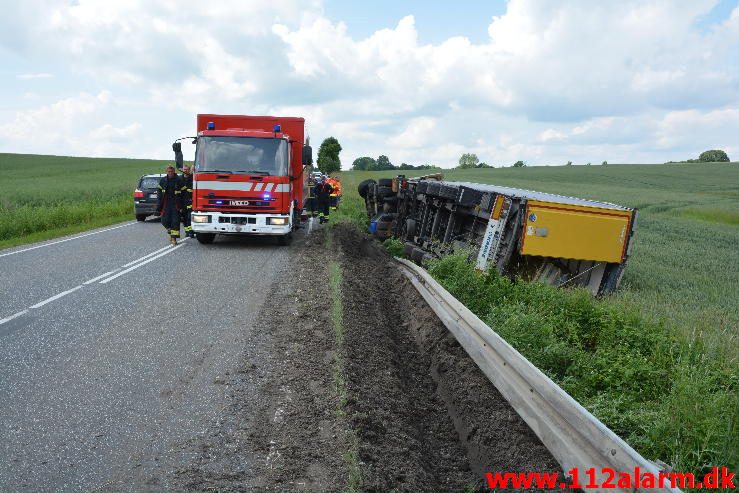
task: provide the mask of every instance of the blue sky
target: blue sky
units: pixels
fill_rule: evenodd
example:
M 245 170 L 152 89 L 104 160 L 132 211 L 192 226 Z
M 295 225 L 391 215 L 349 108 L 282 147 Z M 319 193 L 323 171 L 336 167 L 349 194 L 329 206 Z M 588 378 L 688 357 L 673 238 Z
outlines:
M 336 0 L 325 2 L 324 9 L 327 18 L 346 23 L 352 33 L 359 38 L 367 37 L 376 31 L 394 25 L 402 18 L 408 15 L 414 15 L 420 43 L 440 43 L 453 36 L 465 36 L 475 43 L 481 43 L 488 39 L 487 29 L 493 17 L 505 14 L 506 2 L 502 0 L 478 1 L 462 1 L 452 2 L 439 0 L 421 1 L 398 1 L 382 0 L 371 2 L 351 2 Z
M 172 139 L 193 133 L 197 112 L 268 114 L 305 117 L 314 144 L 331 135 L 343 144 L 342 163 L 346 169 L 357 156 L 387 154 L 394 163 L 455 165 L 463 152 L 474 152 L 484 161 L 500 167 L 522 159 L 533 165 L 598 162 L 662 162 L 696 157 L 703 150 L 720 147 L 736 160 L 739 153 L 739 0 L 624 0 L 605 2 L 582 0 L 531 0 L 448 2 L 344 2 L 335 0 L 203 1 L 185 0 L 176 3 L 98 0 L 34 0 L 8 4 L 0 21 L 0 151 L 71 155 L 170 158 Z

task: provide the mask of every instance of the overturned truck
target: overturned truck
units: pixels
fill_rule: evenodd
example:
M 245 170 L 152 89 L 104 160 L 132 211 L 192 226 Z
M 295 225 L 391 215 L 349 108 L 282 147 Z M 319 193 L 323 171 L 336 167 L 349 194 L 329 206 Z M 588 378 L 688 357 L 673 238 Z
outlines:
M 540 280 L 556 286 L 581 286 L 598 295 L 613 292 L 618 286 L 631 250 L 638 210 L 614 204 L 513 188 L 475 183 L 444 181 L 441 174 L 409 179 L 401 175 L 393 179 L 365 180 L 359 186 L 359 193 L 364 199 L 371 222 L 370 231 L 381 240 L 394 236 L 404 242 L 406 255 L 417 263 L 455 251 L 469 251 L 479 270 L 495 269 L 506 276 Z

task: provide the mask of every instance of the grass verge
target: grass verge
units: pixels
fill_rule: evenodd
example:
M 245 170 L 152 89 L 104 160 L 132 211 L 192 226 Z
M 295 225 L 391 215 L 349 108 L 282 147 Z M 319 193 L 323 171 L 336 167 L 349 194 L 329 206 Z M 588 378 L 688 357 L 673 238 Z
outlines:
M 345 375 L 343 314 L 342 290 L 343 274 L 339 262 L 333 260 L 328 263 L 330 292 L 332 298 L 331 317 L 337 348 L 335 354 L 332 371 L 334 379 L 334 385 L 338 400 L 336 412 L 340 419 L 346 419 L 345 407 L 348 399 L 348 393 Z M 345 448 L 343 455 L 348 474 L 347 492 L 361 492 L 361 471 L 359 465 L 358 438 L 355 432 L 350 427 L 345 437 Z M 331 230 L 327 235 L 327 250 L 331 252 Z
M 167 162 L 148 160 L 91 158 L 10 154 L 0 154 L 0 249 L 36 241 L 45 240 L 134 218 L 132 194 L 141 174 L 162 172 Z
M 49 240 L 115 224 L 133 219 L 130 212 L 125 214 L 112 216 L 105 216 L 91 219 L 87 221 L 63 227 L 39 231 L 22 236 L 13 237 L 9 239 L 0 240 L 0 250 L 24 244 Z
M 688 340 L 662 322 L 648 319 L 635 310 L 611 300 L 597 300 L 584 290 L 557 289 L 540 283 L 513 281 L 493 273 L 481 276 L 460 254 L 433 261 L 428 270 L 434 278 L 534 364 L 646 458 L 659 459 L 674 466 L 676 471 L 692 472 L 701 477 L 713 467 L 725 466 L 735 471 L 738 467 L 739 425 L 739 368 L 733 360 L 731 347 L 724 351 L 707 350 L 699 338 Z

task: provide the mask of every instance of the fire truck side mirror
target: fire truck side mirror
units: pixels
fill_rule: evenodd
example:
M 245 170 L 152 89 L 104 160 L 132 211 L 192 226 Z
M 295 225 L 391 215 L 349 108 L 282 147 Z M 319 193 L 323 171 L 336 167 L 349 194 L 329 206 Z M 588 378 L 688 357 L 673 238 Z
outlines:
M 181 143 L 179 142 L 175 142 L 172 144 L 172 148 L 175 154 L 175 165 L 177 170 L 182 169 L 183 165 L 183 155 L 181 149 Z
M 307 145 L 306 144 L 303 148 L 302 159 L 302 163 L 304 167 L 307 166 L 312 166 L 313 162 L 312 155 L 312 150 L 311 146 Z

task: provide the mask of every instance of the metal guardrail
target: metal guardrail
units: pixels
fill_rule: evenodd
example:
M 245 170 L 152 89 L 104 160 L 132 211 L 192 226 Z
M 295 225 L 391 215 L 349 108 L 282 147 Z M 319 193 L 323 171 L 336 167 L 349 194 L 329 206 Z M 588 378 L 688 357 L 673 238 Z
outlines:
M 402 271 L 477 365 L 540 439 L 560 465 L 565 475 L 575 467 L 579 472 L 579 482 L 584 485 L 590 480 L 585 471 L 595 467 L 596 479 L 595 484 L 602 485 L 607 478 L 602 472 L 606 468 L 616 472 L 615 484 L 619 473 L 638 474 L 643 478 L 645 474 L 658 478 L 661 471 L 656 465 L 643 457 L 589 412 L 504 340 L 430 276 L 424 269 L 404 259 L 396 258 Z M 586 491 L 622 492 L 649 491 L 682 492 L 677 488 L 617 488 L 589 489 Z

